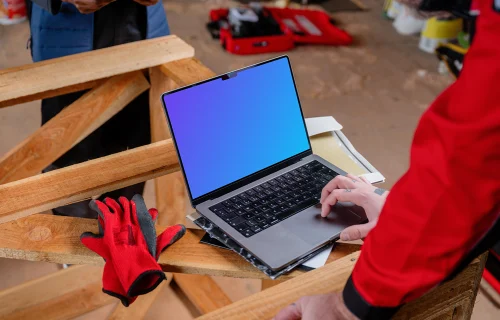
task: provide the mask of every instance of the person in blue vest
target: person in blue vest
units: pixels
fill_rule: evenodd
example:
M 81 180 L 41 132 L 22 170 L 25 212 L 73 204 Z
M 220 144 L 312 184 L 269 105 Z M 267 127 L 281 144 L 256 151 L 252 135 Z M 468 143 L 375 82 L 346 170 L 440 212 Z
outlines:
M 33 61 L 36 62 L 113 46 L 135 41 L 164 36 L 170 33 L 165 12 L 161 1 L 153 0 L 27 0 L 31 34 L 30 45 Z M 147 91 L 134 100 L 120 112 L 50 165 L 44 172 L 53 170 L 140 146 L 150 143 L 149 99 Z M 82 96 L 85 92 L 79 92 L 42 100 L 41 108 L 42 116 L 42 125 L 58 114 L 62 110 Z M 79 217 L 96 218 L 96 214 L 88 206 L 87 201 L 53 209 L 54 214 Z M 116 198 L 123 196 L 130 198 L 136 194 L 142 194 L 144 183 L 114 191 L 100 197 Z

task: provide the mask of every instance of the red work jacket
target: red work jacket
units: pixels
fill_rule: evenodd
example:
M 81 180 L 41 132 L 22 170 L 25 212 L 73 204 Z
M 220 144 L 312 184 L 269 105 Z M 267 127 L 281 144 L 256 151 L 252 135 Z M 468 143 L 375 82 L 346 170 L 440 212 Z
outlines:
M 421 118 L 413 140 L 409 170 L 394 186 L 381 213 L 377 226 L 371 231 L 363 245 L 360 257 L 344 290 L 344 297 L 347 307 L 361 319 L 382 319 L 391 317 L 399 306 L 419 297 L 440 283 L 500 239 L 500 12 L 495 12 L 492 0 L 479 0 L 480 12 L 476 25 L 476 33 L 459 78 L 439 96 Z

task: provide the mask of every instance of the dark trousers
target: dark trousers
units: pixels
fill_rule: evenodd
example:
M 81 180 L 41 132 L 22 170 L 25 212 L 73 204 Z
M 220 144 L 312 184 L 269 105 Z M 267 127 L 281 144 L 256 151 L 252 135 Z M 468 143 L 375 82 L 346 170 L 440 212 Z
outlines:
M 53 170 L 134 148 L 150 143 L 149 92 L 147 91 L 138 97 L 117 114 L 45 169 L 44 172 Z M 79 98 L 84 92 L 79 92 L 42 100 L 42 124 L 44 124 L 56 115 L 64 108 Z M 89 200 L 53 209 L 53 214 L 68 216 L 90 218 L 96 218 L 97 214 L 88 207 L 89 201 Z M 130 199 L 134 194 L 142 194 L 144 187 L 144 182 L 104 194 L 98 198 L 102 200 L 106 197 L 110 197 L 116 199 L 122 195 Z M 99 172 L 88 173 L 91 174 L 99 175 Z

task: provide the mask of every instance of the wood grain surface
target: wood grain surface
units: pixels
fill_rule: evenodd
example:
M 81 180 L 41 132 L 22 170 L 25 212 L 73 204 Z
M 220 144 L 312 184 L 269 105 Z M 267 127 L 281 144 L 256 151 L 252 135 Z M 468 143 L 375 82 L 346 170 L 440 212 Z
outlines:
M 226 306 L 231 304 L 232 302 L 229 297 L 225 294 L 215 281 L 209 276 L 202 275 L 174 274 L 174 280 L 179 287 L 194 306 L 200 314 L 205 314 Z
M 355 252 L 325 266 L 282 283 L 211 313 L 198 318 L 199 320 L 218 319 L 230 319 L 234 320 L 243 319 L 271 319 L 281 309 L 303 296 L 322 294 L 341 291 L 350 275 L 360 252 Z M 404 306 L 393 319 L 413 319 L 417 320 L 446 319 L 452 320 L 453 314 L 450 310 L 458 310 L 474 296 L 473 289 L 475 277 L 482 272 L 482 257 L 475 260 L 461 273 L 455 278 L 434 289 L 419 299 Z M 442 315 L 449 316 L 443 319 Z
M 179 87 L 185 86 L 214 77 L 216 74 L 211 70 L 202 64 L 198 59 L 194 58 L 187 58 L 185 59 L 181 59 L 164 64 L 160 66 L 161 70 L 171 79 L 176 82 Z
M 171 140 L 165 140 L 159 142 L 126 151 L 46 173 L 5 184 L 0 185 L 0 198 L 2 202 L 0 209 L 0 223 L 13 220 L 60 206 L 90 198 L 90 197 L 144 181 L 179 170 L 176 152 Z
M 102 268 L 93 266 L 72 266 L 70 268 L 58 271 L 38 279 L 32 280 L 0 292 L 0 319 L 54 319 L 61 320 L 70 319 L 96 309 L 102 306 L 116 302 L 116 299 L 103 293 L 101 281 L 102 273 Z
M 77 89 L 93 87 L 96 83 L 87 83 L 121 74 L 144 69 L 180 59 L 194 56 L 194 49 L 175 35 L 134 42 L 102 49 L 67 56 L 3 70 L 0 70 L 0 107 L 8 106 L 16 103 L 30 101 L 22 98 L 27 96 L 31 100 L 47 98 L 46 92 L 56 95 L 77 90 L 67 87 L 81 86 Z M 58 91 L 62 88 L 69 88 Z
M 80 235 L 85 231 L 97 232 L 97 225 L 96 220 L 39 214 L 35 214 L 30 216 L 5 223 L 0 224 L 0 257 L 36 261 L 42 261 L 58 263 L 103 265 L 104 261 L 99 256 L 82 245 L 80 241 Z M 188 230 L 185 236 L 166 250 L 160 257 L 159 262 L 165 272 L 199 274 L 245 278 L 268 279 L 264 274 L 232 251 L 198 243 L 205 232 L 197 230 Z M 360 245 L 346 244 L 341 244 L 332 252 L 328 263 L 333 263 L 340 258 L 360 249 Z M 297 270 L 279 278 L 282 280 L 289 279 L 305 273 L 304 271 Z M 158 226 L 156 232 L 161 233 L 165 227 Z
M 89 92 L 67 107 L 0 159 L 0 184 L 22 179 L 37 174 L 83 139 L 125 107 L 130 101 L 149 88 L 149 84 L 140 71 L 113 77 Z
M 188 194 L 182 172 L 178 171 L 155 179 L 156 207 L 159 213 L 158 220 L 158 224 L 163 225 L 172 225 L 180 223 L 185 223 L 185 217 L 190 206 Z M 151 83 L 150 98 L 151 138 L 153 143 L 170 138 L 170 132 L 161 100 L 161 95 L 165 92 L 176 88 L 177 86 L 174 81 L 169 78 L 161 71 L 159 67 L 150 68 L 150 79 Z

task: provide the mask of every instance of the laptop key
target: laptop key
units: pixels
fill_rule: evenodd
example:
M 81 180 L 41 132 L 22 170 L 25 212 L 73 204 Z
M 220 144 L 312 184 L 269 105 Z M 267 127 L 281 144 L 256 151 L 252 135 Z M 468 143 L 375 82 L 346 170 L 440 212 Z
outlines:
M 250 201 L 246 198 L 242 200 L 241 199 L 241 204 L 246 205 L 248 205 L 252 202 Z
M 266 205 L 262 205 L 264 206 L 259 207 L 262 211 L 263 212 L 269 211 L 270 209 L 270 207 Z
M 255 234 L 254 233 L 254 232 L 249 229 L 246 230 L 242 233 L 244 236 L 248 238 L 249 237 Z
M 239 224 L 247 222 L 242 218 L 241 217 L 237 217 L 229 221 L 229 224 L 234 227 L 238 226 Z
M 272 217 L 274 218 L 268 220 L 269 224 L 273 225 L 281 221 L 277 218 L 276 217 Z
M 258 193 L 259 193 L 263 192 L 263 188 L 260 186 L 258 186 L 253 189 L 254 190 Z
M 278 182 L 273 179 L 274 180 L 269 181 L 268 183 L 272 186 L 278 185 L 277 184 Z
M 229 213 L 225 215 L 221 218 L 224 220 L 227 222 L 228 222 L 233 219 L 237 217 L 234 213 Z
M 246 191 L 246 194 L 250 196 L 252 196 L 256 195 L 256 190 L 255 192 L 252 188 L 251 190 Z
M 276 192 L 281 190 L 280 186 L 278 185 L 273 185 L 271 188 L 272 190 Z
M 252 202 L 255 202 L 259 200 L 258 198 L 254 196 L 250 196 L 248 199 Z
M 257 225 L 257 222 L 253 220 L 249 220 L 246 222 L 248 226 L 253 226 Z
M 268 189 L 270 186 L 270 184 L 266 182 L 267 183 L 265 183 L 260 186 L 264 189 Z
M 241 216 L 245 214 L 246 213 L 248 213 L 243 209 L 238 209 L 233 212 L 239 216 Z
M 215 213 L 219 212 L 221 210 L 226 209 L 224 208 L 226 207 L 221 204 L 217 204 L 217 205 L 210 207 L 210 210 Z
M 307 208 L 319 202 L 315 199 L 310 199 L 306 201 L 299 202 L 299 204 L 284 211 L 277 215 L 276 216 L 277 219 L 283 220 L 289 216 L 302 210 Z
M 243 232 L 248 229 L 248 225 L 247 227 L 246 223 L 243 223 L 239 225 L 234 228 L 240 232 Z
M 268 197 L 266 196 L 268 195 L 264 192 L 259 192 L 257 195 L 258 198 L 261 199 Z
M 255 233 L 257 233 L 263 230 L 258 226 L 253 226 L 249 228 L 251 229 L 250 230 L 254 232 Z
M 265 213 L 261 215 L 266 218 L 267 218 L 267 219 L 275 217 L 274 216 L 274 215 L 268 212 Z
M 247 213 L 242 216 L 245 220 L 246 219 L 249 220 L 253 218 L 254 216 L 254 215 L 250 213 Z
M 260 223 L 259 226 L 263 229 L 269 228 L 271 225 L 266 221 L 264 221 Z
M 256 216 L 253 220 L 257 222 L 261 222 L 266 220 L 261 216 Z

